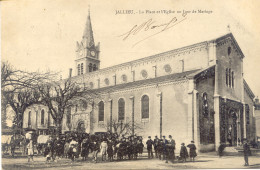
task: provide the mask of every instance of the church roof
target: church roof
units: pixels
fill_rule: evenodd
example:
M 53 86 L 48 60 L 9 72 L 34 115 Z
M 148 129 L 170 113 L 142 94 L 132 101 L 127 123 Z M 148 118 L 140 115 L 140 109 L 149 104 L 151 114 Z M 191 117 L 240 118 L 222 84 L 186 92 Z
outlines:
M 98 74 L 104 72 L 106 72 L 111 69 L 120 68 L 120 67 L 129 66 L 135 63 L 143 62 L 155 59 L 162 56 L 172 55 L 176 55 L 179 53 L 191 50 L 192 49 L 198 48 L 202 46 L 207 46 L 209 43 L 214 42 L 218 43 L 219 42 L 229 37 L 232 39 L 236 49 L 238 51 L 242 58 L 244 58 L 244 55 L 241 50 L 239 46 L 232 33 L 227 33 L 229 34 L 226 34 L 217 38 L 216 38 L 209 40 L 200 42 L 190 45 L 179 48 L 178 48 L 164 52 L 157 54 L 145 57 L 127 62 L 112 66 L 100 69 L 96 71 L 87 74 L 93 74 L 91 75 Z M 90 16 L 89 18 L 89 23 L 90 21 Z M 93 28 L 91 28 L 91 33 L 92 31 L 92 29 Z M 90 28 L 91 26 L 91 24 L 90 22 Z M 93 37 L 93 33 L 92 33 L 92 37 Z M 93 40 L 94 42 L 94 39 Z
M 211 40 L 212 41 L 216 41 L 217 42 L 221 40 L 225 39 L 229 37 L 231 37 L 232 41 L 233 40 L 236 50 L 238 50 L 239 54 L 241 54 L 242 58 L 244 58 L 244 55 L 235 38 L 232 33 L 228 33 L 228 34 L 221 36 L 218 38 Z
M 245 80 L 244 78 L 243 81 L 243 82 L 245 90 L 251 99 L 253 101 L 254 101 L 255 95 L 254 94 Z
M 204 72 L 207 73 L 205 72 L 210 72 L 211 70 L 211 72 L 215 71 L 215 64 L 210 66 L 209 66 L 205 68 L 199 70 L 195 72 L 188 75 L 187 77 L 190 78 L 195 78 L 196 79 L 200 77 L 198 76 L 202 76 L 200 74 Z
M 109 92 L 115 91 L 119 89 L 135 87 L 141 87 L 139 86 L 154 84 L 164 82 L 168 82 L 166 81 L 172 82 L 187 79 L 189 75 L 199 71 L 201 69 L 195 69 L 197 70 L 185 71 L 187 72 L 176 73 L 164 76 L 148 79 L 131 82 L 122 84 L 120 84 L 113 86 L 105 87 L 97 89 L 89 90 L 94 92 L 98 92 L 111 91 Z

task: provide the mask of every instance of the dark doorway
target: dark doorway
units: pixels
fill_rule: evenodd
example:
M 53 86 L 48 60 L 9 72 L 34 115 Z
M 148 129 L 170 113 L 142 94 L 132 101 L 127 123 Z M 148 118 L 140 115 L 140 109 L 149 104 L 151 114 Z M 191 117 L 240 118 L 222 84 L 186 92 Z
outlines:
M 79 122 L 77 128 L 77 132 L 80 133 L 85 133 L 86 130 L 84 122 Z
M 235 111 L 234 110 L 230 110 L 228 114 L 227 127 L 227 141 L 229 146 L 236 146 L 237 144 L 237 115 Z

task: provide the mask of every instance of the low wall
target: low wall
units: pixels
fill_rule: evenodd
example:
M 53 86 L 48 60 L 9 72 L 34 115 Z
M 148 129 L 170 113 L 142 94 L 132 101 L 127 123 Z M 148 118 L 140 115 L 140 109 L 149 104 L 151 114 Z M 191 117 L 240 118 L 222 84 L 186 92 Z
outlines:
M 215 144 L 200 144 L 198 150 L 200 152 L 208 152 L 215 151 Z

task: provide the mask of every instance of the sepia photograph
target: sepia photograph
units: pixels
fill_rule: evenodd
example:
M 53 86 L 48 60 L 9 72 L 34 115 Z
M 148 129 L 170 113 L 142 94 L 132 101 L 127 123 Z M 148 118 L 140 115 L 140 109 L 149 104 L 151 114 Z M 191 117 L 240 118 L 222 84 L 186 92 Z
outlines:
M 260 0 L 199 0 L 195 1 L 167 0 L 156 1 L 146 0 L 0 0 L 1 34 L 1 168 L 5 170 L 42 169 L 50 170 L 65 169 L 241 169 L 260 169 L 260 104 L 259 100 L 260 90 L 260 33 L 259 14 Z

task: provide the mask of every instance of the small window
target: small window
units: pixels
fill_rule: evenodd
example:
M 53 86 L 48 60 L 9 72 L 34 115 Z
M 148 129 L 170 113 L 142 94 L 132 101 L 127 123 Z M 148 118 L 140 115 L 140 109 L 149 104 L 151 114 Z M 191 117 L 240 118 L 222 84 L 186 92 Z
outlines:
M 229 74 L 228 72 L 229 78 L 229 87 L 231 87 L 231 69 L 229 67 Z
M 109 85 L 109 79 L 107 78 L 104 80 L 106 85 Z
M 28 116 L 28 126 L 31 126 L 31 111 L 29 111 Z
M 75 112 L 79 111 L 78 110 L 78 105 L 76 103 L 75 108 Z
M 231 76 L 232 79 L 231 84 L 233 88 L 234 86 L 234 73 L 233 70 Z
M 82 109 L 85 110 L 87 109 L 88 105 L 87 101 L 84 101 L 83 99 L 82 104 Z
M 78 75 L 80 75 L 80 64 L 78 64 Z
M 148 74 L 146 70 L 142 70 L 141 73 L 141 74 L 143 78 L 147 78 L 148 76 Z
M 104 102 L 102 101 L 100 101 L 98 105 L 99 113 L 98 117 L 98 121 L 104 121 Z
M 83 67 L 83 63 L 81 63 L 81 74 L 83 74 L 83 69 L 84 71 Z
M 41 112 L 41 125 L 44 125 L 44 119 L 45 113 L 43 109 Z
M 172 70 L 170 65 L 168 64 L 167 63 L 164 67 L 165 72 L 167 73 L 171 73 Z
M 142 119 L 148 119 L 149 117 L 149 97 L 146 95 L 144 95 L 141 100 L 141 105 L 142 115 Z
M 228 76 L 229 71 L 228 73 L 228 68 L 226 68 L 226 85 L 228 86 L 229 79 L 228 81 L 229 74 Z
M 120 98 L 118 102 L 118 121 L 123 121 L 125 118 L 125 102 L 123 98 Z
M 94 64 L 93 67 L 93 71 L 96 71 L 97 69 L 96 64 Z
M 123 82 L 127 82 L 127 77 L 124 73 L 121 78 Z
M 89 72 L 92 72 L 92 63 L 90 63 L 89 66 Z
M 231 47 L 228 47 L 228 56 L 230 56 L 231 52 Z

